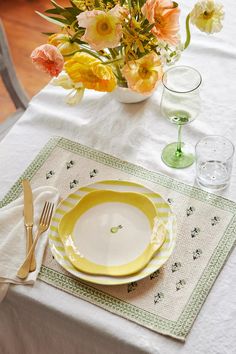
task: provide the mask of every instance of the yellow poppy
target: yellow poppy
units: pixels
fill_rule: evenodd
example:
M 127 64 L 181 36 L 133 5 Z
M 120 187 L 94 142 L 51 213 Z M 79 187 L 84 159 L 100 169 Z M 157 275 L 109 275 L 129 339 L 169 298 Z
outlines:
M 85 11 L 79 14 L 77 18 L 79 26 L 85 28 L 85 34 L 80 38 L 89 44 L 91 48 L 98 51 L 107 48 L 113 48 L 119 45 L 122 34 L 122 27 L 121 22 L 125 13 L 124 9 L 117 4 L 112 10 L 106 12 L 99 10 Z
M 195 4 L 194 8 L 193 9 L 190 14 L 190 18 L 192 23 L 200 30 L 204 32 L 212 34 L 213 33 L 218 32 L 222 29 L 223 25 L 222 26 L 222 21 L 224 17 L 223 5 L 217 3 L 213 0 L 202 0 Z
M 152 52 L 137 60 L 130 61 L 126 64 L 122 70 L 122 73 L 127 81 L 128 87 L 134 91 L 141 93 L 148 94 L 154 90 L 159 80 L 161 80 L 163 73 L 161 63 L 157 54 Z
M 93 89 L 97 91 L 108 92 L 113 91 L 116 86 L 116 79 L 111 68 L 111 67 L 102 64 L 101 61 L 86 53 L 79 52 L 81 53 L 77 53 L 65 63 L 65 69 L 67 73 L 70 77 L 73 82 L 79 83 L 79 82 L 83 83 L 84 87 L 88 89 Z

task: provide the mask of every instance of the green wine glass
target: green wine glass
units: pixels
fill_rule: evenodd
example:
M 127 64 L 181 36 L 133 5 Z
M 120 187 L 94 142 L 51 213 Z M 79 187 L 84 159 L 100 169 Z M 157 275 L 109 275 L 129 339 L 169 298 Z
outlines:
M 172 122 L 178 126 L 178 141 L 167 145 L 162 152 L 162 159 L 165 164 L 173 168 L 184 168 L 192 165 L 195 159 L 194 149 L 191 145 L 183 143 L 181 137 L 182 129 L 183 125 L 190 123 L 196 118 L 200 111 L 200 94 L 199 94 L 202 78 L 199 72 L 194 68 L 187 66 L 177 66 L 167 70 L 164 74 L 162 80 L 164 86 L 161 101 L 161 113 Z

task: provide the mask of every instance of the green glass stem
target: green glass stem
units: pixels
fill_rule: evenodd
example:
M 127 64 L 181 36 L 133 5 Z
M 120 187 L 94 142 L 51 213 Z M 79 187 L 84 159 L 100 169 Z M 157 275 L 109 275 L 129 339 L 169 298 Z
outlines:
M 178 139 L 176 153 L 175 152 L 176 157 L 180 157 L 182 154 L 182 144 L 181 137 L 182 129 L 182 125 L 178 125 Z

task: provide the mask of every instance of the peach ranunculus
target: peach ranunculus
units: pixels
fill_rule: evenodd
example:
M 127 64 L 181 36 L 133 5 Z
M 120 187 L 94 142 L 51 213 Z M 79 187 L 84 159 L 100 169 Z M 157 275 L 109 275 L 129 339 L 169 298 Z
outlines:
M 33 62 L 37 69 L 47 73 L 53 77 L 57 77 L 60 72 L 62 71 L 64 63 L 64 60 L 62 55 L 59 50 L 55 46 L 48 44 L 44 44 L 34 49 L 31 55 L 32 62 Z
M 151 31 L 159 40 L 163 40 L 172 45 L 177 45 L 179 41 L 179 34 L 178 36 L 179 28 L 179 18 L 180 12 L 179 8 L 175 6 L 173 2 L 169 0 L 147 0 L 145 4 L 143 5 L 142 10 L 143 15 L 147 18 L 150 23 L 154 25 Z
M 67 73 L 71 79 L 74 83 L 82 83 L 85 88 L 89 89 L 93 89 L 97 91 L 108 92 L 113 91 L 116 86 L 116 79 L 111 67 L 107 65 L 103 65 L 101 61 L 86 53 L 81 52 L 76 54 L 65 63 L 65 69 Z
M 121 22 L 124 15 L 124 10 L 117 4 L 112 10 L 106 12 L 99 10 L 85 11 L 77 16 L 78 23 L 80 27 L 86 28 L 85 33 L 80 39 L 84 41 L 90 45 L 92 49 L 99 51 L 105 48 L 113 48 L 119 45 L 122 34 L 122 27 Z
M 152 52 L 137 60 L 130 61 L 122 68 L 122 73 L 127 81 L 128 87 L 134 91 L 145 94 L 151 93 L 156 87 L 157 83 L 161 80 L 163 73 L 162 67 L 161 63 L 157 54 Z

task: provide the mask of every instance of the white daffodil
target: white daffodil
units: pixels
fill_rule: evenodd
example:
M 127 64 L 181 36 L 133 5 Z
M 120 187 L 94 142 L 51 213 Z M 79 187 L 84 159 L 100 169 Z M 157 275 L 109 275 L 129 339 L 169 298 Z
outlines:
M 222 28 L 223 27 L 222 22 L 224 18 L 224 14 L 223 5 L 214 1 L 215 0 L 202 0 L 198 2 L 197 2 L 194 7 L 190 14 L 190 18 L 192 23 L 193 24 L 200 30 L 207 33 L 211 34 L 217 32 L 219 32 Z
M 59 86 L 67 90 L 71 90 L 71 91 L 66 97 L 66 102 L 71 105 L 75 105 L 79 103 L 83 97 L 85 88 L 84 89 L 84 85 L 81 83 L 74 83 L 66 73 L 61 73 L 58 78 L 54 79 L 51 83 L 55 86 Z
M 70 92 L 67 96 L 66 98 L 66 102 L 70 105 L 75 105 L 79 103 L 82 99 L 84 94 L 84 89 L 85 91 L 84 87 L 79 88 L 81 89 L 75 89 Z
M 161 41 L 158 44 L 156 51 L 159 56 L 161 62 L 163 66 L 168 65 L 172 65 L 177 61 L 179 60 L 182 54 L 182 52 L 184 49 L 184 44 L 179 41 L 179 42 L 176 46 L 172 47 L 166 46 L 166 43 Z
M 51 83 L 55 86 L 60 86 L 67 90 L 69 89 L 73 89 L 74 88 L 74 84 L 72 80 L 70 78 L 66 73 L 61 73 L 58 77 L 58 78 L 53 79 Z

